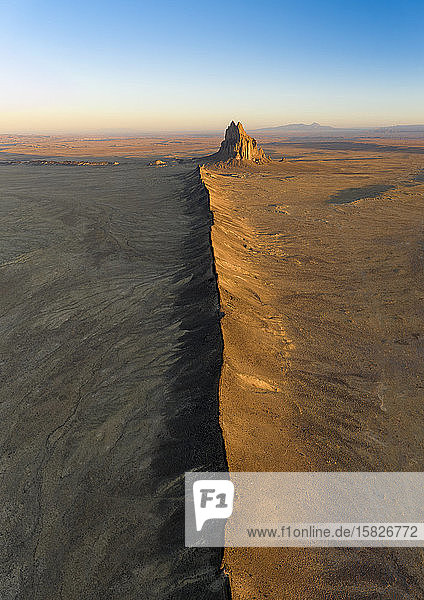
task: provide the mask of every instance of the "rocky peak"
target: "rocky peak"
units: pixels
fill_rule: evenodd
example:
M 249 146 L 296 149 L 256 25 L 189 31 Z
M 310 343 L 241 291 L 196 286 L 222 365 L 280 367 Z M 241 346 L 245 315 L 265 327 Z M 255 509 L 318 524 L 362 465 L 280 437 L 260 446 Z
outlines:
M 209 158 L 215 161 L 220 162 L 240 163 L 246 161 L 258 163 L 268 162 L 270 159 L 266 156 L 264 152 L 258 145 L 255 139 L 248 135 L 239 121 L 237 125 L 232 120 L 225 133 L 225 138 L 221 144 L 220 150 Z
M 235 141 L 240 141 L 243 137 L 247 136 L 247 135 L 241 123 L 239 122 L 238 122 L 237 126 L 233 120 L 228 127 L 225 133 L 225 140 L 230 141 L 228 140 Z

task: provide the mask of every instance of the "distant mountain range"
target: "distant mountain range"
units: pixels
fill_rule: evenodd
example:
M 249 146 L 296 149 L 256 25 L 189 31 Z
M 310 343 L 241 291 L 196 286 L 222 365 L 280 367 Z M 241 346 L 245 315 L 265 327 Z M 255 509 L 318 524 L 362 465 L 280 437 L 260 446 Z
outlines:
M 310 124 L 296 123 L 283 125 L 279 126 L 255 129 L 253 132 L 259 135 L 263 135 L 293 137 L 327 137 L 331 138 L 338 137 L 393 137 L 424 138 L 424 124 L 410 125 L 396 125 L 385 127 L 353 127 L 349 128 L 337 127 L 326 125 L 320 125 L 317 121 Z
M 263 128 L 258 129 L 255 131 L 270 132 L 298 131 L 305 132 L 309 131 L 326 130 L 332 130 L 336 128 L 329 126 L 323 126 L 316 122 L 310 124 L 297 123 L 293 124 L 289 124 L 280 126 Z
M 378 132 L 387 133 L 417 132 L 422 133 L 424 132 L 424 125 L 416 125 L 396 125 L 387 127 L 383 127 L 373 130 L 378 133 Z

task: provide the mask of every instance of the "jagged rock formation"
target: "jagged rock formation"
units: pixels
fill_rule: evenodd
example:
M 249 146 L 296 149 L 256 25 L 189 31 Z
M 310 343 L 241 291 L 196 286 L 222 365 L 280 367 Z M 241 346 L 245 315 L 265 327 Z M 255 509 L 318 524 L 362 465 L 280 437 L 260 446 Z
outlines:
M 234 164 L 238 164 L 246 162 L 252 162 L 260 164 L 271 160 L 258 145 L 256 140 L 248 135 L 239 121 L 237 125 L 232 121 L 226 131 L 225 138 L 221 144 L 220 150 L 216 153 L 206 158 L 208 162 L 218 162 Z

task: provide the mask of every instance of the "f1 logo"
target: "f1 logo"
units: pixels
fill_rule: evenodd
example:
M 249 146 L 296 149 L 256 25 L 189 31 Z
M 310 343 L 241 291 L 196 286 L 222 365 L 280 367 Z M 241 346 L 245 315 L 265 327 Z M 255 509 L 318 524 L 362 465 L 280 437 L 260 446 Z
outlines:
M 201 531 L 203 525 L 207 520 L 214 519 L 225 519 L 231 516 L 233 510 L 234 490 L 234 486 L 232 482 L 228 480 L 200 480 L 193 483 L 193 493 L 195 510 L 196 524 L 196 530 Z

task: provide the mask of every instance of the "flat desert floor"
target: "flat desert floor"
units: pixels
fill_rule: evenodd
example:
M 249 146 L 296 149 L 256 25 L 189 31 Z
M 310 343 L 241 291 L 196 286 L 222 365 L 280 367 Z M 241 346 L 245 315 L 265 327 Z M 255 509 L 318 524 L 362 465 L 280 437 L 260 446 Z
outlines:
M 424 470 L 423 404 L 424 381 L 424 141 L 375 139 L 356 140 L 284 139 L 257 140 L 275 160 L 268 165 L 228 169 L 206 166 L 200 172 L 210 195 L 210 205 L 214 219 L 211 236 L 222 312 L 223 356 L 219 394 L 220 420 L 230 471 L 344 471 Z M 423 556 L 421 550 L 359 549 L 310 550 L 258 549 L 228 549 L 223 557 L 226 570 L 230 573 L 233 600 L 275 599 L 300 600 L 420 599 L 424 597 Z M 104 140 L 0 139 L 0 160 L 48 157 L 109 157 L 125 163 L 136 156 L 152 159 L 200 157 L 217 149 L 220 138 L 192 138 L 184 140 Z M 115 204 L 122 200 L 110 198 L 102 210 L 102 236 L 110 230 Z M 137 210 L 137 197 L 132 197 L 128 220 Z M 212 343 L 213 337 L 204 336 L 204 343 Z M 165 178 L 169 166 L 159 169 Z M 39 165 L 30 169 L 54 169 Z

